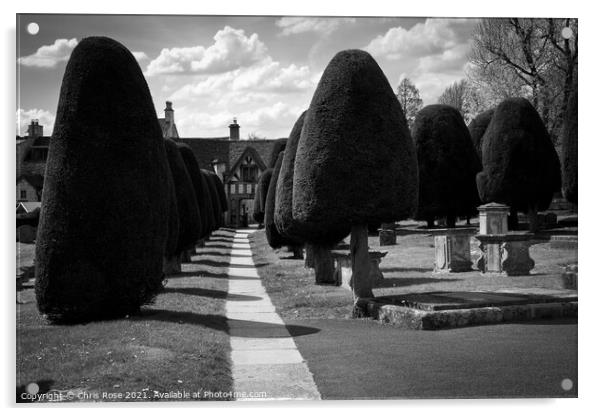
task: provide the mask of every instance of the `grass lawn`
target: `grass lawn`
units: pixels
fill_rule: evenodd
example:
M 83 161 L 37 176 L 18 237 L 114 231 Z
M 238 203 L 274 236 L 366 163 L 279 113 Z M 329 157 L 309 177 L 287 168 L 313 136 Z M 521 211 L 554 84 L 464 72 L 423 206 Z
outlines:
M 228 285 L 224 261 L 229 253 L 227 245 L 216 243 L 197 250 L 197 255 L 192 257 L 192 263 L 183 264 L 183 273 L 170 276 L 164 293 L 160 294 L 153 305 L 144 307 L 140 315 L 122 319 L 67 326 L 49 325 L 38 313 L 31 284 L 26 284 L 20 292 L 17 307 L 17 396 L 29 383 L 36 382 L 40 387 L 40 394 L 49 390 L 70 391 L 89 394 L 85 400 L 115 400 L 119 401 L 138 400 L 181 400 L 186 397 L 165 397 L 160 395 L 190 392 L 190 399 L 203 399 L 206 391 L 229 391 L 233 388 L 229 361 L 230 351 L 228 331 L 224 313 Z M 227 230 L 214 233 L 216 239 L 230 234 Z M 201 397 L 192 397 L 198 391 Z M 108 395 L 121 393 L 122 397 Z
M 397 236 L 397 246 L 379 247 L 378 236 L 369 236 L 369 245 L 372 250 L 384 251 L 388 252 L 382 261 L 380 267 L 385 279 L 379 282 L 374 290 L 375 296 L 410 293 L 438 291 L 485 291 L 504 290 L 524 293 L 563 289 L 561 275 L 564 265 L 577 262 L 577 250 L 551 248 L 550 243 L 537 244 L 531 247 L 531 256 L 535 262 L 535 267 L 529 276 L 503 277 L 487 277 L 476 271 L 461 273 L 433 273 L 434 257 L 434 237 L 421 234 Z M 313 270 L 303 268 L 303 260 L 293 260 L 286 250 L 272 250 L 267 243 L 263 229 L 250 236 L 254 259 L 259 273 L 273 302 L 284 319 L 294 319 L 345 318 L 349 316 L 352 303 L 351 292 L 341 287 L 315 285 Z M 478 241 L 472 239 L 471 253 L 475 264 L 478 257 Z

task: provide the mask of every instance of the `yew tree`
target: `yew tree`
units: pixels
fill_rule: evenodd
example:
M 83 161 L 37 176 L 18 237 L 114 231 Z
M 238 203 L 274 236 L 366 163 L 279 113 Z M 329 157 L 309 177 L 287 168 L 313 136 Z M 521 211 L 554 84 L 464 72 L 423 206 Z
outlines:
M 386 77 L 374 59 L 367 52 L 359 50 L 346 50 L 336 54 L 324 71 L 306 114 L 296 154 L 293 183 L 293 218 L 304 241 L 328 249 L 351 232 L 352 281 L 355 304 L 359 298 L 373 297 L 368 246 L 368 224 L 372 222 L 392 222 L 409 217 L 415 211 L 417 191 L 417 165 L 416 154 L 403 112 Z

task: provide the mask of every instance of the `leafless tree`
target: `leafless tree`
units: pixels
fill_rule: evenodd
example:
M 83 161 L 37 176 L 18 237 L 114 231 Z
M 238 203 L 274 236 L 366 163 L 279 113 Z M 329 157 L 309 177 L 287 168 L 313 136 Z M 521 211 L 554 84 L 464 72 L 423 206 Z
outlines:
M 421 99 L 419 91 L 413 83 L 408 78 L 404 78 L 397 87 L 397 96 L 409 126 L 412 126 L 417 113 L 419 112 L 423 105 L 423 100 Z

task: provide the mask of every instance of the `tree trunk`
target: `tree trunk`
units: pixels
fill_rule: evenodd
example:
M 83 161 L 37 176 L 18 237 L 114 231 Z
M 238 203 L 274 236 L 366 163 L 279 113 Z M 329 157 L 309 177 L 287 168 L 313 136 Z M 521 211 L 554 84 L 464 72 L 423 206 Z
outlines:
M 518 218 L 518 213 L 516 209 L 512 208 L 511 207 L 510 212 L 508 219 L 508 229 L 511 230 L 517 230 L 518 228 L 519 223 Z
M 314 249 L 312 245 L 310 244 L 306 244 L 305 247 L 305 260 L 304 267 L 307 268 L 313 268 L 314 266 L 314 255 L 313 251 Z
M 352 270 L 352 275 L 351 280 L 353 292 L 354 303 L 352 315 L 357 317 L 362 315 L 357 306 L 358 299 L 363 298 L 369 298 L 373 297 L 372 287 L 373 285 L 370 274 L 371 265 L 368 246 L 368 230 L 366 225 L 354 225 L 351 230 L 350 247 Z
M 292 246 L 292 251 L 294 260 L 295 259 L 303 259 L 303 246 L 299 245 L 294 245 L 296 246 Z
M 456 216 L 454 215 L 447 215 L 446 218 L 446 227 L 449 228 L 455 228 L 456 218 Z
M 316 284 L 322 284 L 331 285 L 336 283 L 334 272 L 334 260 L 331 253 L 330 247 L 328 247 L 313 245 L 313 265 L 315 273 L 315 280 Z
M 538 216 L 537 207 L 535 206 L 529 206 L 528 212 L 529 222 L 529 232 L 534 233 L 536 233 L 538 229 Z

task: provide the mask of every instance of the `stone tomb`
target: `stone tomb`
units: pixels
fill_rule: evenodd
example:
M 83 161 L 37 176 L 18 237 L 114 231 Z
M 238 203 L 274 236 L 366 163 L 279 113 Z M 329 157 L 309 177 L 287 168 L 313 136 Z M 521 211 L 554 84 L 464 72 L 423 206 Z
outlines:
M 476 230 L 472 228 L 448 228 L 446 229 L 439 229 L 430 231 L 434 237 L 435 253 L 434 271 L 439 273 L 444 272 L 464 272 L 472 270 L 472 263 L 470 249 L 470 239 Z
M 334 276 L 335 284 L 351 290 L 353 285 L 352 282 L 352 272 L 351 255 L 349 251 L 333 250 L 332 255 L 335 262 L 335 269 Z M 371 263 L 370 277 L 371 277 L 373 284 L 378 281 L 384 279 L 384 277 L 379 267 L 382 258 L 386 256 L 387 252 L 369 251 Z

